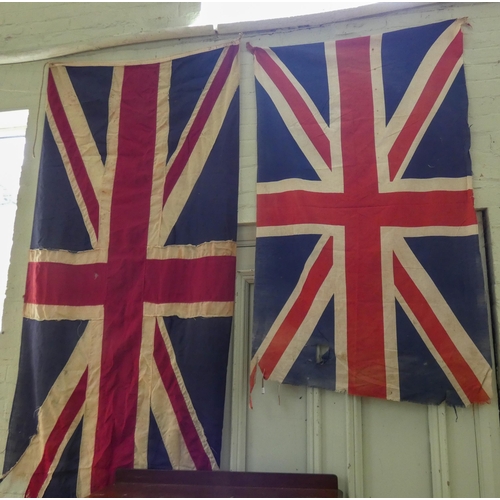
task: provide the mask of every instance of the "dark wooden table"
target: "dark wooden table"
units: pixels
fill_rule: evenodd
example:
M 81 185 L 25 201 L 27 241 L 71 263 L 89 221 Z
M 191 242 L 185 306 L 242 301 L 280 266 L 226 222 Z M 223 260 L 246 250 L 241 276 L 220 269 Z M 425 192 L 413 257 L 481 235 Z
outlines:
M 173 471 L 120 469 L 116 471 L 115 482 L 111 485 L 89 496 L 96 498 L 120 498 L 124 497 L 137 498 L 237 498 L 278 498 L 307 497 L 343 497 L 342 492 L 338 490 L 338 484 L 336 475 L 322 474 L 306 474 L 212 471 Z

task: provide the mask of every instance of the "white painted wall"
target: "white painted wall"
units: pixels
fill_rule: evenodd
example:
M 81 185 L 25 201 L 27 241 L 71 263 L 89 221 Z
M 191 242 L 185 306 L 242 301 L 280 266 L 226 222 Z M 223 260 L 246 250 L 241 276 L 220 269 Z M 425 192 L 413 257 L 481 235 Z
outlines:
M 351 11 L 305 17 L 299 20 L 245 23 L 218 27 L 218 31 L 192 31 L 199 36 L 104 50 L 70 57 L 71 60 L 107 61 L 153 59 L 206 47 L 217 40 L 236 38 L 241 32 L 241 156 L 239 214 L 241 240 L 238 257 L 238 288 L 232 380 L 229 386 L 223 462 L 225 468 L 245 470 L 336 473 L 345 494 L 351 496 L 413 497 L 452 496 L 459 497 L 500 496 L 500 434 L 497 401 L 483 407 L 457 410 L 350 397 L 325 391 L 276 385 L 266 382 L 266 393 L 261 395 L 259 381 L 253 395 L 254 410 L 248 410 L 246 368 L 247 364 L 254 252 L 252 244 L 255 218 L 256 144 L 256 118 L 251 55 L 245 49 L 246 42 L 271 46 L 315 42 L 370 34 L 467 16 L 472 27 L 464 29 L 465 67 L 470 103 L 470 117 L 476 208 L 485 210 L 485 223 L 491 271 L 494 329 L 499 332 L 500 248 L 500 53 L 500 6 L 495 3 L 429 4 L 416 5 L 404 4 L 398 12 L 395 5 L 361 7 Z M 38 113 L 44 70 L 43 62 L 0 66 L 0 110 L 28 108 L 27 154 L 23 169 L 2 334 L 0 340 L 0 375 L 0 465 L 3 460 L 3 450 L 17 370 L 23 295 L 34 202 L 43 113 Z M 42 39 L 44 44 L 68 42 L 74 49 L 75 41 L 110 38 L 124 34 L 119 30 L 159 32 L 159 9 L 172 8 L 167 17 L 171 27 L 187 24 L 188 12 L 176 10 L 179 4 L 143 4 L 143 10 L 133 3 L 129 14 L 121 12 L 127 4 L 93 4 L 98 24 L 87 23 L 92 16 L 82 16 L 82 31 L 75 25 L 78 21 L 65 4 L 54 4 L 46 11 L 38 10 L 37 24 L 16 14 L 14 4 L 0 4 L 0 25 L 8 19 L 14 37 L 6 40 L 1 32 L 0 47 L 16 54 L 33 48 L 31 42 Z M 54 25 L 40 21 L 46 13 L 61 13 L 61 22 L 69 21 L 56 39 L 49 35 Z M 26 42 L 35 26 L 39 35 Z M 115 11 L 109 5 L 121 5 Z
M 56 48 L 62 45 L 84 44 L 98 39 L 101 43 L 111 39 L 141 33 L 154 33 L 174 28 L 190 25 L 196 18 L 200 10 L 200 2 L 161 2 L 155 3 L 139 2 L 20 2 L 0 5 L 0 16 L 2 56 L 10 56 L 27 51 Z

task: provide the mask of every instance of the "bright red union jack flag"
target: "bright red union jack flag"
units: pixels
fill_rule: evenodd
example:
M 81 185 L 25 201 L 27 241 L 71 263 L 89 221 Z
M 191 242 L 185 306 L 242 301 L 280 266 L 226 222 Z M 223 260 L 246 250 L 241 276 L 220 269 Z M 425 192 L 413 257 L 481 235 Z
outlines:
M 255 285 L 255 307 L 251 384 L 253 388 L 258 367 L 264 378 L 286 383 L 326 388 L 355 395 L 424 403 L 462 405 L 488 402 L 491 396 L 491 361 L 487 309 L 479 249 L 478 226 L 473 200 L 467 117 L 468 106 L 463 65 L 462 19 L 371 36 L 306 45 L 269 48 L 248 47 L 254 54 L 258 120 L 257 246 Z
M 112 482 L 116 468 L 193 469 L 217 470 L 220 458 L 225 382 L 234 297 L 238 171 L 238 45 L 229 46 L 152 64 L 95 67 L 51 65 L 48 74 L 46 120 L 26 288 L 19 376 L 11 416 L 2 487 L 29 496 L 65 497 L 86 496 Z

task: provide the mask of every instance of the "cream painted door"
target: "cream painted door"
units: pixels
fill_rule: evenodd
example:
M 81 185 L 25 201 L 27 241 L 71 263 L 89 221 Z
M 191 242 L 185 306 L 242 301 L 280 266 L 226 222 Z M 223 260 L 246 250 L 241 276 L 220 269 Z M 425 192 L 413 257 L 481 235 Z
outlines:
M 252 395 L 253 410 L 249 408 L 248 379 L 249 349 L 253 295 L 254 243 L 254 228 L 248 226 L 240 228 L 237 268 L 237 293 L 232 352 L 230 363 L 222 468 L 234 470 L 288 472 L 334 473 L 338 475 L 340 489 L 349 497 L 492 497 L 500 495 L 500 435 L 497 400 L 489 405 L 464 409 L 391 402 L 367 398 L 359 398 L 322 390 L 282 385 L 258 379 Z

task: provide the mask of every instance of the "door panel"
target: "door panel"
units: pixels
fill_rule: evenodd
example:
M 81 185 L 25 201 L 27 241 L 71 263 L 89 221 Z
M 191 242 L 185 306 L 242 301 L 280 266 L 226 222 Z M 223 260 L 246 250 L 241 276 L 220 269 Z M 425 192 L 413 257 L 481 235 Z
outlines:
M 498 406 L 496 399 L 489 405 L 467 409 L 393 402 L 368 398 L 359 398 L 323 390 L 281 385 L 266 380 L 262 394 L 262 378 L 259 372 L 252 396 L 253 409 L 249 409 L 248 375 L 253 297 L 253 284 L 255 227 L 247 226 L 240 229 L 237 266 L 238 270 L 230 386 L 224 441 L 223 467 L 236 470 L 280 472 L 309 472 L 338 474 L 340 488 L 347 497 L 462 497 L 497 496 L 500 492 L 499 475 L 494 469 L 500 464 Z

